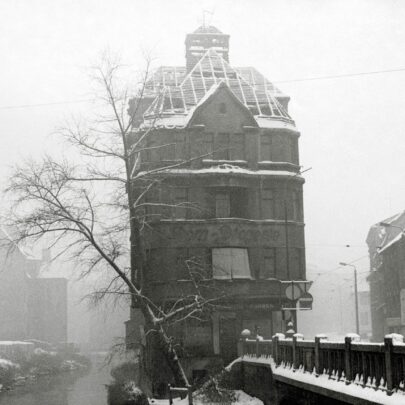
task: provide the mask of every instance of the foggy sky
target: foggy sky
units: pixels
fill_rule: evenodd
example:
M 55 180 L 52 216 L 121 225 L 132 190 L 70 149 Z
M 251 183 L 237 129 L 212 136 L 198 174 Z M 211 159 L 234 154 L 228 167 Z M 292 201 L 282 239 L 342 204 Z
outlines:
M 2 0 L 0 4 L 0 50 L 2 57 L 0 67 L 0 129 L 2 144 L 0 151 L 0 178 L 4 179 L 11 164 L 24 156 L 58 149 L 58 143 L 51 134 L 65 117 L 77 112 L 85 113 L 92 106 L 88 102 L 36 107 L 14 108 L 7 107 L 88 99 L 90 89 L 86 68 L 96 61 L 100 52 L 107 48 L 121 53 L 123 59 L 137 70 L 143 67 L 142 50 L 152 51 L 155 65 L 185 65 L 184 36 L 201 25 L 203 8 L 214 12 L 211 23 L 230 36 L 230 62 L 235 66 L 254 66 L 291 97 L 290 112 L 301 132 L 300 145 L 301 165 L 313 168 L 305 174 L 304 203 L 306 230 L 307 262 L 312 269 L 307 278 L 314 278 L 316 272 L 341 272 L 344 277 L 352 273 L 346 269 L 335 270 L 339 262 L 360 259 L 356 264 L 363 280 L 369 267 L 365 239 L 370 225 L 404 209 L 404 186 L 405 72 L 389 73 L 324 80 L 290 81 L 297 79 L 405 68 L 405 3 L 401 1 L 320 1 L 310 0 L 278 1 L 261 0 L 239 1 L 218 1 L 70 0 Z

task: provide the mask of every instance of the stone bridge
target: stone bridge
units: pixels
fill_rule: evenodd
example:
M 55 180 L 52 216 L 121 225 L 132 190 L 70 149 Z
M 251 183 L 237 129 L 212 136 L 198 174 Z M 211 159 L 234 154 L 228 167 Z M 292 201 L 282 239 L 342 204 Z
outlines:
M 263 400 L 265 404 L 278 405 L 292 404 L 299 405 L 326 404 L 330 405 L 346 403 L 353 404 L 405 404 L 405 346 L 402 335 L 387 335 L 383 343 L 375 343 L 361 342 L 356 334 L 347 335 L 344 342 L 336 342 L 328 341 L 326 336 L 320 334 L 313 340 L 304 340 L 303 335 L 297 334 L 287 340 L 283 334 L 276 334 L 272 340 L 254 339 L 245 339 L 240 342 L 241 356 L 230 366 L 238 370 L 242 387 L 246 392 Z

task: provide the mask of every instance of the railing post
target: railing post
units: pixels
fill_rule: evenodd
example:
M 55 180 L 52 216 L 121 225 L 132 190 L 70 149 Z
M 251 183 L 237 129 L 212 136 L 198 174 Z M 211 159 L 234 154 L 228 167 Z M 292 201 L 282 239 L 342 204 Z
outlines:
M 303 340 L 304 338 L 303 334 L 297 333 L 293 335 L 292 345 L 293 344 L 292 348 L 293 350 L 293 362 L 292 366 L 294 372 L 297 369 L 299 369 L 300 363 L 299 354 L 297 346 L 297 341 L 299 340 Z
M 293 334 L 292 341 L 292 358 L 293 356 L 292 367 L 293 371 L 294 371 L 298 368 L 297 363 L 297 337 L 294 335 Z
M 320 342 L 321 338 L 318 336 L 315 337 L 314 352 L 315 357 L 314 360 L 315 370 L 316 376 L 319 376 L 322 372 L 320 362 Z
M 392 360 L 393 344 L 393 340 L 392 336 L 387 335 L 384 339 L 384 343 L 385 363 L 386 381 L 387 387 L 387 393 L 388 395 L 392 395 L 393 391 L 393 367 Z
M 278 351 L 279 336 L 275 335 L 272 340 L 273 342 L 272 346 L 273 356 L 274 361 L 277 367 L 279 363 L 279 349 Z
M 315 336 L 314 353 L 314 357 L 315 355 L 314 361 L 316 377 L 323 373 L 321 362 L 321 357 L 320 346 L 321 340 L 327 340 L 327 336 L 323 334 L 319 334 Z
M 259 358 L 260 356 L 259 338 L 256 335 L 256 342 L 255 346 L 256 358 Z
M 353 369 L 351 350 L 352 341 L 355 339 L 355 335 L 347 335 L 349 336 L 345 336 L 345 353 L 344 351 L 345 366 L 344 371 L 345 369 L 345 381 L 346 385 L 349 385 L 354 380 Z
M 172 385 L 168 384 L 169 398 L 169 405 L 173 405 L 173 401 L 172 394 L 171 386 Z
M 190 385 L 187 386 L 188 392 L 188 405 L 193 405 L 192 389 L 192 386 Z

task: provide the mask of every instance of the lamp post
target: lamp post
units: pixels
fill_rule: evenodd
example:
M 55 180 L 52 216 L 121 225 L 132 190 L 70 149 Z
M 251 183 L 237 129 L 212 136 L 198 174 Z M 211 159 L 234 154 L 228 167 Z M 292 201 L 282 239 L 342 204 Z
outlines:
M 358 300 L 358 296 L 357 277 L 357 270 L 355 265 L 348 263 L 342 262 L 338 263 L 342 266 L 348 266 L 353 267 L 354 271 L 354 278 L 355 298 L 355 306 L 356 326 L 356 332 L 359 336 L 360 335 L 359 326 L 359 315 Z

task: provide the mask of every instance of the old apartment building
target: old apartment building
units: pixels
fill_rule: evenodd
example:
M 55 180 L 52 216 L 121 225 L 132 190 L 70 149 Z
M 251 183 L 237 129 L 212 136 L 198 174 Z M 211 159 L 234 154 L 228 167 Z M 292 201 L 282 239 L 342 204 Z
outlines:
M 370 286 L 370 299 L 372 331 L 372 337 L 374 341 L 382 341 L 385 335 L 389 333 L 405 334 L 405 240 L 404 236 L 405 224 L 405 211 L 398 214 L 374 225 L 370 229 L 367 238 L 370 260 L 370 272 L 368 279 Z
M 285 330 L 288 322 L 296 323 L 295 308 L 298 298 L 310 296 L 306 280 L 303 205 L 303 179 L 300 173 L 298 143 L 300 134 L 288 112 L 289 97 L 284 94 L 253 67 L 232 67 L 229 61 L 229 36 L 210 26 L 203 26 L 186 36 L 186 66 L 161 66 L 149 81 L 137 117 L 133 135 L 139 138 L 149 131 L 144 141 L 145 147 L 138 162 L 137 172 L 165 168 L 160 171 L 155 171 L 144 198 L 148 230 L 147 242 L 149 262 L 148 282 L 150 295 L 159 303 L 173 303 L 180 297 L 194 293 L 194 279 L 211 295 L 221 297 L 220 302 L 205 319 L 192 319 L 175 328 L 172 333 L 176 337 L 187 373 L 196 378 L 203 375 L 213 364 L 221 364 L 236 357 L 237 343 L 241 331 L 247 328 L 266 337 Z M 136 328 L 136 313 L 127 324 L 128 337 Z

